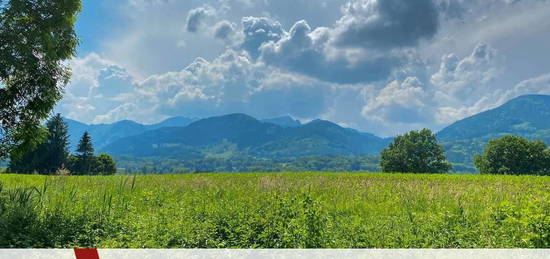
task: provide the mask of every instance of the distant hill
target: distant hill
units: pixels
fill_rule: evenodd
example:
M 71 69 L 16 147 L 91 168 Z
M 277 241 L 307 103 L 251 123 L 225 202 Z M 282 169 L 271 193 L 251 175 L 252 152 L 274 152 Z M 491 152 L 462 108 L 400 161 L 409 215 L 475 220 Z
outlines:
M 175 117 L 169 118 L 159 123 L 154 124 L 150 125 L 146 125 L 146 130 L 151 130 L 158 129 L 166 127 L 184 127 L 198 120 L 197 118 L 191 118 L 179 116 Z
M 302 124 L 300 121 L 293 118 L 289 116 L 281 116 L 283 117 L 278 117 L 269 119 L 265 119 L 261 121 L 278 125 L 282 127 L 298 127 L 302 125 Z
M 288 116 L 260 120 L 244 114 L 231 114 L 223 116 L 213 117 L 200 120 L 182 117 L 175 117 L 153 125 L 145 125 L 126 120 L 110 124 L 90 125 L 67 119 L 72 147 L 74 150 L 82 133 L 88 129 L 93 139 L 96 150 L 119 156 L 149 157 L 179 159 L 197 159 L 210 158 L 223 159 L 235 157 L 281 158 L 321 156 L 378 155 L 381 150 L 387 146 L 392 139 L 379 137 L 340 126 L 329 121 L 317 120 L 304 124 Z M 532 139 L 540 139 L 550 143 L 550 96 L 542 95 L 526 95 L 511 100 L 501 106 L 456 122 L 437 133 L 439 141 L 445 148 L 449 159 L 455 166 L 455 171 L 475 171 L 472 160 L 473 156 L 481 152 L 489 140 L 506 135 L 517 135 Z
M 148 131 L 138 135 L 120 139 L 105 147 L 103 151 L 116 155 L 126 155 L 142 157 L 161 156 L 189 159 L 204 156 L 221 156 L 238 154 L 270 158 L 295 157 L 317 155 L 357 155 L 376 154 L 388 144 L 388 140 L 342 127 L 327 121 L 317 120 L 304 125 L 286 127 L 267 122 L 263 122 L 244 114 L 232 114 L 223 116 L 209 118 L 197 121 L 185 127 L 162 128 L 157 130 Z
M 94 146 L 98 150 L 103 148 L 109 144 L 121 138 L 127 137 L 140 134 L 149 130 L 153 130 L 166 127 L 185 127 L 197 119 L 193 119 L 182 117 L 173 117 L 156 124 L 148 125 L 141 124 L 128 120 L 119 121 L 111 124 L 87 124 L 66 118 L 63 118 L 68 125 L 69 130 L 70 150 L 73 151 L 75 150 L 79 140 L 84 131 L 88 131 L 92 137 Z
M 438 138 L 443 144 L 447 151 L 449 159 L 453 162 L 470 166 L 472 165 L 472 158 L 474 154 L 481 153 L 486 144 L 490 139 L 497 138 L 507 135 L 516 135 L 528 138 L 532 140 L 539 139 L 550 143 L 550 96 L 544 95 L 524 95 L 511 100 L 504 104 L 494 109 L 486 111 L 462 120 L 458 121 L 447 127 L 438 133 Z

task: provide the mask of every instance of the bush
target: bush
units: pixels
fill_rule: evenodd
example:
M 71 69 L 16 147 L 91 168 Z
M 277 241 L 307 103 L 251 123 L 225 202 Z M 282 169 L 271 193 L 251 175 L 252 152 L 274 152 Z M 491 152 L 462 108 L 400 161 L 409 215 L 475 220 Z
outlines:
M 94 165 L 95 163 L 94 170 L 93 169 L 94 174 L 105 175 L 111 175 L 115 174 L 117 170 L 116 165 L 116 164 L 113 158 L 107 154 L 100 154 L 100 155 L 94 158 Z
M 68 168 L 72 175 L 112 175 L 116 174 L 117 170 L 116 164 L 114 160 L 110 155 L 106 154 L 101 154 L 98 156 L 93 156 L 85 158 L 76 156 L 69 156 L 67 169 Z M 85 166 L 88 162 L 91 166 Z M 84 158 L 90 161 L 83 161 Z
M 477 155 L 474 159 L 475 167 L 483 174 L 493 174 L 516 175 L 528 174 L 535 175 L 546 175 L 550 174 L 550 152 L 546 143 L 539 141 L 530 141 L 524 138 L 516 136 L 506 136 L 502 138 L 491 140 L 486 147 L 483 154 Z
M 452 169 L 451 165 L 447 160 L 445 156 L 443 147 L 438 144 L 435 136 L 428 128 L 420 131 L 412 131 L 404 135 L 396 137 L 393 143 L 390 144 L 388 148 L 384 149 L 381 153 L 381 168 L 383 172 L 423 173 L 446 173 Z

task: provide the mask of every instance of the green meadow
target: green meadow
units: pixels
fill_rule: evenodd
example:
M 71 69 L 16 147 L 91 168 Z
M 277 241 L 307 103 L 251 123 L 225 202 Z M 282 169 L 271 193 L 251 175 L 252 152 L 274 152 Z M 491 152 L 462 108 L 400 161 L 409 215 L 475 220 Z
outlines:
M 68 176 L 0 175 L 0 247 L 41 247 L 158 248 L 512 248 L 550 248 L 550 177 L 524 176 L 449 175 L 382 174 L 366 173 L 255 173 L 221 174 L 110 176 Z

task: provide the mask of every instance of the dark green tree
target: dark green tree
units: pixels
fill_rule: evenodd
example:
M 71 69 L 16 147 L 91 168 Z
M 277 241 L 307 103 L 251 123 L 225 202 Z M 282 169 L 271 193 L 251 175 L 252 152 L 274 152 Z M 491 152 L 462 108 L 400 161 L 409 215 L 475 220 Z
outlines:
M 57 101 L 61 99 L 64 86 L 68 83 L 71 73 L 66 61 L 74 56 L 78 40 L 75 32 L 74 25 L 81 6 L 81 0 L 0 0 L 0 158 L 5 158 L 9 155 L 13 157 L 20 157 L 43 141 L 45 133 L 41 126 L 41 121 L 47 118 Z
M 55 174 L 58 170 L 66 165 L 67 160 L 69 153 L 68 149 L 69 143 L 68 126 L 61 116 L 62 115 L 58 114 L 47 122 L 48 136 L 45 145 L 44 149 L 46 153 L 46 161 L 44 161 L 44 172 L 48 174 Z
M 94 150 L 91 137 L 87 131 L 85 131 L 82 137 L 79 142 L 77 149 L 77 155 L 78 161 L 76 162 L 76 166 L 72 171 L 76 174 L 83 174 L 85 175 L 92 174 L 93 170 L 94 160 Z
M 116 164 L 114 160 L 110 155 L 106 154 L 100 154 L 99 156 L 95 157 L 95 167 L 93 171 L 94 174 L 99 175 L 112 175 L 116 174 L 117 168 L 116 169 Z
M 507 136 L 489 141 L 482 155 L 476 155 L 474 159 L 474 164 L 481 174 L 493 174 L 516 175 L 526 174 L 541 175 L 550 175 L 550 152 L 546 143 L 542 141 L 530 141 L 524 138 L 517 136 Z
M 443 147 L 438 144 L 436 137 L 429 129 L 424 129 L 420 131 L 412 131 L 404 135 L 398 136 L 395 139 L 389 146 L 381 152 L 381 158 L 380 165 L 383 172 L 423 173 L 448 173 L 453 168 L 447 160 L 445 156 Z
M 12 157 L 8 165 L 7 171 L 11 173 L 25 174 L 40 173 L 39 171 L 42 166 L 44 159 L 42 156 L 44 154 L 42 145 L 39 146 L 27 151 L 25 154 L 16 157 Z
M 46 122 L 47 132 L 47 138 L 35 148 L 26 152 L 26 153 L 21 156 L 12 156 L 10 160 L 9 171 L 17 173 L 31 173 L 36 172 L 42 174 L 54 174 L 65 165 L 69 153 L 68 148 L 69 143 L 68 138 L 68 127 L 59 113 Z

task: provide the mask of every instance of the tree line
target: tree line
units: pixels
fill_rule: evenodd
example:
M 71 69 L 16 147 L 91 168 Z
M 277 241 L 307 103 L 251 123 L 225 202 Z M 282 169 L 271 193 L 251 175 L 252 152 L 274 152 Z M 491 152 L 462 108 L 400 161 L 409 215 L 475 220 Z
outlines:
M 21 173 L 25 174 L 34 173 L 51 175 L 60 174 L 83 175 L 110 175 L 115 174 L 117 170 L 115 161 L 112 157 L 106 154 L 94 155 L 94 150 L 91 137 L 88 132 L 84 132 L 80 140 L 75 155 L 69 153 L 69 145 L 68 126 L 59 113 L 48 120 L 46 124 L 46 132 L 45 136 L 35 148 L 23 153 L 15 152 L 11 154 L 7 171 L 13 173 Z
M 140 158 L 129 156 L 116 156 L 117 164 L 119 168 L 118 174 L 177 174 L 210 172 L 294 172 L 315 171 L 338 172 L 371 172 L 379 170 L 378 163 L 378 158 L 374 156 L 335 156 L 331 155 L 299 157 L 275 158 L 262 158 L 240 155 L 232 155 L 229 157 L 207 157 L 199 159 L 181 159 L 159 158 L 152 157 L 144 158 Z
M 547 144 L 541 140 L 534 141 L 530 141 L 525 138 L 517 136 L 504 136 L 504 137 L 490 140 L 486 146 L 483 153 L 479 154 L 474 157 L 474 164 L 478 171 L 482 174 L 521 175 L 550 175 L 550 151 Z M 446 157 L 444 148 L 438 144 L 436 135 L 426 128 L 420 131 L 412 131 L 406 134 L 398 136 L 389 146 L 381 152 L 380 167 L 383 172 L 420 173 L 447 173 L 452 170 L 452 165 L 448 161 Z

